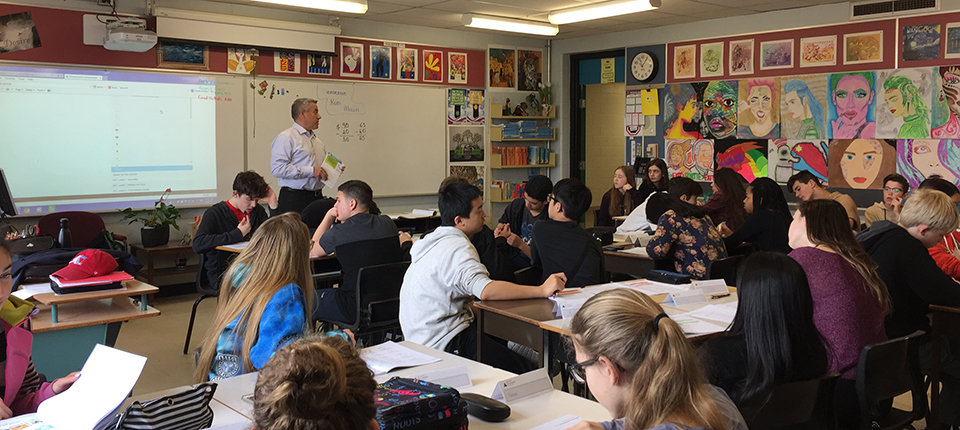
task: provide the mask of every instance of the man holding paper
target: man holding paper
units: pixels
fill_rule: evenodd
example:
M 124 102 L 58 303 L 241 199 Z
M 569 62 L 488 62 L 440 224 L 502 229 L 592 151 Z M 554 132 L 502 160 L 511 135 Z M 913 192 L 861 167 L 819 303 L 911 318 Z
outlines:
M 328 179 L 328 172 L 322 168 L 322 164 L 327 154 L 324 145 L 314 132 L 319 126 L 320 115 L 317 100 L 305 98 L 297 98 L 292 105 L 291 112 L 294 122 L 293 126 L 280 133 L 271 143 L 271 174 L 277 178 L 280 186 L 278 214 L 293 211 L 299 213 L 312 202 L 323 198 L 322 193 L 323 181 Z

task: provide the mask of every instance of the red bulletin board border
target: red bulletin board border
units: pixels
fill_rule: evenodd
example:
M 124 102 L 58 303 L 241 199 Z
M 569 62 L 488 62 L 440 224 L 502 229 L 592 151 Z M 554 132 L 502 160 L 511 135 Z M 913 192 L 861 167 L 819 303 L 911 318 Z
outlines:
M 897 19 L 883 20 L 763 33 L 668 43 L 667 48 L 667 83 L 674 83 L 727 80 L 736 80 L 755 77 L 774 77 L 807 74 L 816 74 L 868 70 L 895 69 L 896 59 L 899 54 L 898 44 Z M 843 65 L 843 35 L 848 34 L 868 32 L 883 31 L 883 58 L 880 62 Z M 800 67 L 799 60 L 800 39 L 820 36 L 837 36 L 837 64 L 833 66 Z M 762 42 L 785 40 L 794 40 L 793 67 L 761 71 L 759 50 Z M 730 41 L 738 41 L 746 39 L 754 39 L 754 74 L 738 75 L 730 75 L 728 65 L 730 53 Z M 722 64 L 723 76 L 699 77 L 699 67 L 700 45 L 723 41 L 724 47 Z M 695 60 L 696 78 L 673 79 L 674 46 L 697 45 Z
M 949 64 L 956 64 L 960 63 L 960 58 L 945 59 L 946 43 L 946 26 L 950 23 L 960 23 L 960 12 L 940 14 L 900 18 L 897 35 L 898 45 L 902 44 L 904 28 L 908 26 L 931 24 L 940 24 L 941 37 L 939 58 L 931 60 L 904 60 L 902 57 L 903 53 L 902 48 L 898 50 L 897 55 L 900 68 L 907 68 L 931 66 L 937 66 Z

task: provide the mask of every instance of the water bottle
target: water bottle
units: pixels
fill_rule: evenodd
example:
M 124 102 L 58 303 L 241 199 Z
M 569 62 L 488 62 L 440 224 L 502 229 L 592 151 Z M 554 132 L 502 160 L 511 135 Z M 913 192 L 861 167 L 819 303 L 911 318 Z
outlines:
M 60 218 L 60 230 L 58 240 L 63 248 L 72 248 L 72 236 L 68 225 L 70 221 L 66 218 Z

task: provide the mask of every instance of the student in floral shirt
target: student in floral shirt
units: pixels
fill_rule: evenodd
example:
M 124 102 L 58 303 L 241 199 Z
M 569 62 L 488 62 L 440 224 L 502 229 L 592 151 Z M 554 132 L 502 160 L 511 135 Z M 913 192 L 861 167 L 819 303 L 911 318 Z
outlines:
M 703 208 L 697 205 L 697 199 L 702 193 L 700 186 L 691 179 L 681 177 L 671 179 L 668 193 L 652 195 L 648 200 L 646 211 L 648 219 L 659 219 L 656 232 L 647 245 L 646 249 L 651 258 L 657 259 L 669 257 L 673 259 L 676 272 L 688 274 L 697 279 L 707 279 L 708 269 L 711 261 L 726 257 L 727 253 L 721 235 Z

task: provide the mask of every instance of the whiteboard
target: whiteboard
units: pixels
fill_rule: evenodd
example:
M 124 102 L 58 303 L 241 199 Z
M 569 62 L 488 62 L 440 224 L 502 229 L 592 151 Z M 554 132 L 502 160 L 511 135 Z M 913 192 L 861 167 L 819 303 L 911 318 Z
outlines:
M 394 85 L 370 83 L 345 83 L 269 76 L 247 79 L 247 166 L 270 179 L 270 145 L 276 135 L 293 125 L 291 106 L 294 100 L 301 97 L 317 99 L 322 119 L 316 133 L 327 149 L 347 166 L 339 183 L 352 179 L 362 180 L 370 184 L 376 197 L 435 194 L 440 182 L 446 175 L 446 117 L 445 88 L 414 85 Z M 324 189 L 324 196 L 335 196 L 335 191 Z

